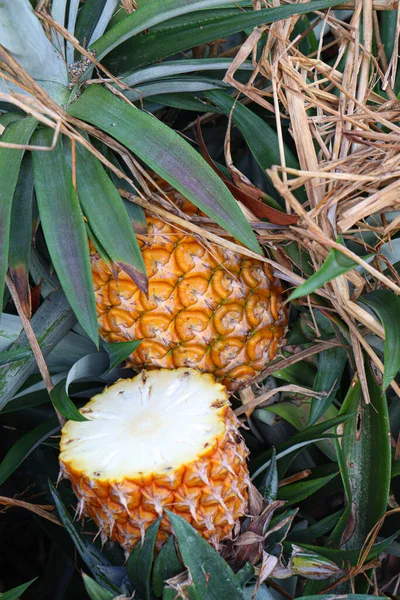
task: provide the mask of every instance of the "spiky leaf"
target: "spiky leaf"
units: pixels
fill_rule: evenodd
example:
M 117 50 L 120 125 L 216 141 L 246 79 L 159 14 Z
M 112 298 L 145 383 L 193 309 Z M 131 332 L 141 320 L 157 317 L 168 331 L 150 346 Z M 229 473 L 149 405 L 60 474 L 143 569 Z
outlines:
M 80 323 L 91 339 L 97 344 L 98 338 L 98 330 L 95 300 L 92 281 L 88 243 L 83 215 L 72 183 L 72 178 L 65 161 L 62 138 L 59 138 L 56 147 L 50 151 L 35 151 L 33 155 L 34 177 L 36 195 L 40 213 L 41 223 L 49 252 L 64 291 Z M 37 130 L 34 139 L 35 145 L 50 147 L 53 137 L 53 131 L 48 129 Z
M 260 252 L 260 248 L 252 231 L 237 203 L 220 179 L 190 145 L 176 133 L 152 116 L 124 102 L 100 86 L 91 84 L 68 110 L 70 114 L 80 119 L 91 123 L 110 134 L 140 157 L 150 167 L 186 197 L 245 245 L 256 252 Z

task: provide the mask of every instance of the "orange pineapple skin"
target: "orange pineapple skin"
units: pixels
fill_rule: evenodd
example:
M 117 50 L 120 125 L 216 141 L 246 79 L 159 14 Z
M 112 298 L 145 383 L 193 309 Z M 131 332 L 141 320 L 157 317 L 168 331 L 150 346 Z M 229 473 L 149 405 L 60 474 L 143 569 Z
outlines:
M 193 461 L 167 473 L 155 473 L 140 477 L 118 481 L 90 478 L 82 472 L 76 470 L 71 462 L 60 461 L 61 472 L 65 478 L 70 479 L 74 491 L 79 500 L 77 512 L 92 518 L 99 528 L 103 541 L 110 538 L 120 544 L 128 555 L 139 541 L 143 539 L 147 528 L 162 516 L 155 547 L 160 548 L 172 532 L 170 524 L 162 510 L 166 508 L 187 520 L 204 538 L 217 547 L 220 541 L 231 536 L 235 523 L 247 512 L 249 475 L 246 463 L 248 451 L 238 429 L 239 423 L 230 406 L 226 406 L 221 416 L 225 424 L 224 433 L 211 444 Z
M 287 312 L 283 304 L 283 288 L 273 275 L 268 264 L 216 246 L 211 250 L 194 237 L 155 217 L 147 216 L 147 235 L 137 235 L 149 279 L 148 299 L 128 275 L 115 265 L 109 265 L 99 256 L 91 244 L 91 260 L 100 334 L 104 340 L 115 343 L 136 340 L 143 340 L 128 360 L 128 365 L 137 369 L 193 367 L 212 374 L 231 391 L 255 377 L 274 356 L 285 331 L 287 323 Z

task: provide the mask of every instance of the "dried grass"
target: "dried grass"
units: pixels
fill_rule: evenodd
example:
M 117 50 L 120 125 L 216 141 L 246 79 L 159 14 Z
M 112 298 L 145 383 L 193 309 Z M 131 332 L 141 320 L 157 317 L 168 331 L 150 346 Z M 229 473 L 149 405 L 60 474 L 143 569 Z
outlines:
M 247 97 L 275 115 L 280 147 L 281 165 L 272 167 L 268 174 L 277 190 L 285 200 L 287 211 L 299 216 L 298 223 L 283 230 L 275 244 L 284 254 L 287 241 L 294 241 L 309 252 L 315 270 L 325 260 L 328 249 L 335 248 L 362 266 L 364 275 L 353 271 L 324 286 L 324 290 L 333 310 L 348 325 L 365 402 L 369 402 L 362 355 L 363 349 L 380 372 L 384 367 L 366 340 L 366 334 L 370 332 L 384 339 L 384 331 L 380 322 L 355 303 L 362 292 L 384 287 L 400 295 L 399 279 L 395 273 L 384 274 L 378 259 L 369 264 L 335 240 L 340 233 L 363 244 L 363 233 L 373 226 L 367 220 L 374 214 L 382 224 L 374 228 L 377 242 L 367 251 L 378 253 L 381 246 L 400 230 L 400 218 L 387 214 L 400 209 L 400 132 L 397 123 L 400 119 L 400 104 L 393 90 L 393 82 L 399 47 L 394 48 L 393 57 L 386 57 L 381 44 L 376 10 L 397 6 L 363 0 L 345 6 L 355 9 L 348 23 L 341 21 L 330 11 L 320 15 L 323 25 L 318 51 L 307 56 L 300 51 L 299 46 L 304 34 L 293 41 L 290 37 L 298 17 L 275 23 L 267 27 L 258 27 L 239 50 L 224 80 Z M 287 168 L 284 161 L 282 123 L 288 119 L 299 159 L 300 169 Z M 248 57 L 253 57 L 254 71 L 246 85 L 234 79 L 236 70 Z M 333 67 L 323 61 L 322 49 L 336 47 L 337 58 Z M 292 192 L 304 185 L 308 202 L 302 205 Z M 324 46 L 324 31 L 329 24 L 336 40 Z M 266 40 L 260 58 L 255 60 L 255 46 L 265 35 Z M 372 54 L 372 32 L 380 44 L 376 58 Z M 388 95 L 387 101 L 375 91 L 378 82 Z M 397 39 L 400 33 L 400 12 L 398 8 Z M 400 395 L 400 388 L 394 382 L 392 388 Z M 270 232 L 263 232 L 262 237 L 271 239 Z M 261 3 L 256 1 L 253 5 L 255 9 L 261 8 Z M 316 301 L 304 298 L 312 307 Z M 277 7 L 281 0 L 273 0 L 272 5 Z M 318 24 L 316 20 L 308 30 Z

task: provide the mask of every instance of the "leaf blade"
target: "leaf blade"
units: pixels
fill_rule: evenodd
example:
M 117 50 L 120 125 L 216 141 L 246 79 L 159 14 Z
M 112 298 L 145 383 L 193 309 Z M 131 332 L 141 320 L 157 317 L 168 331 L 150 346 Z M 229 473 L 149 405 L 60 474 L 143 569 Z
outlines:
M 263 119 L 253 112 L 247 107 L 239 102 L 235 103 L 235 99 L 225 92 L 221 90 L 213 90 L 205 93 L 205 96 L 224 111 L 225 115 L 229 116 L 232 110 L 232 120 L 242 133 L 246 141 L 261 169 L 264 171 L 274 165 L 281 165 L 278 136 L 274 129 L 267 124 Z M 293 168 L 300 168 L 296 158 L 289 148 L 285 145 L 286 166 Z
M 389 290 L 382 289 L 373 291 L 358 300 L 371 307 L 381 320 L 384 326 L 385 336 L 384 363 L 384 370 L 382 386 L 384 392 L 400 369 L 400 322 L 398 316 L 400 313 L 400 298 Z
M 64 504 L 58 491 L 49 479 L 48 483 L 51 493 L 60 518 L 64 525 L 82 559 L 92 573 L 97 583 L 101 585 L 111 592 L 118 594 L 119 590 L 107 577 L 101 570 L 102 567 L 107 567 L 111 566 L 105 557 L 99 552 L 95 546 L 87 541 L 87 539 L 79 534 Z
M 2 485 L 8 478 L 19 466 L 31 452 L 35 450 L 37 446 L 60 429 L 60 426 L 55 416 L 45 421 L 29 432 L 24 435 L 16 442 L 13 445 L 1 462 L 0 465 L 0 485 Z
M 92 47 L 96 52 L 99 61 L 116 47 L 133 36 L 164 21 L 168 21 L 178 16 L 206 8 L 221 6 L 228 3 L 224 0 L 150 0 L 146 3 L 141 5 L 139 9 L 118 23 L 102 36 Z M 232 34 L 250 27 L 254 27 L 261 24 L 269 23 L 286 18 L 295 14 L 302 14 L 309 11 L 322 9 L 340 3 L 339 0 L 331 1 L 318 0 L 308 3 L 310 7 L 298 6 L 294 7 L 287 6 L 269 9 L 261 9 L 256 14 L 238 10 L 238 15 L 227 21 L 221 35 L 217 32 L 213 32 L 210 39 L 206 38 L 207 41 Z M 198 45 L 198 40 L 193 40 L 191 47 Z
M 136 341 L 127 342 L 109 343 L 103 343 L 104 348 L 109 356 L 110 361 L 110 365 L 109 370 L 110 370 L 117 366 L 126 359 L 134 352 L 141 342 L 141 340 Z
M 98 344 L 98 330 L 95 297 L 93 288 L 87 236 L 83 217 L 64 158 L 62 141 L 61 137 L 53 151 L 34 151 L 33 156 L 34 180 L 42 227 L 50 255 L 56 271 L 69 302 L 83 328 L 96 345 Z M 50 147 L 53 135 L 52 130 L 39 130 L 34 137 L 35 144 L 39 146 Z M 52 172 L 52 177 L 47 176 Z
M 319 490 L 332 480 L 339 473 L 333 473 L 333 474 L 311 480 L 302 481 L 285 486 L 279 489 L 277 497 L 281 500 L 285 500 L 286 502 L 285 506 L 289 506 L 295 503 L 300 502 Z
M 79 411 L 75 405 L 70 399 L 67 393 L 65 383 L 65 379 L 62 379 L 53 389 L 50 393 L 50 396 L 53 404 L 57 409 L 66 419 L 76 421 L 86 421 L 89 420 L 83 416 Z
M 165 180 L 249 248 L 259 253 L 260 248 L 253 232 L 235 200 L 220 179 L 193 148 L 175 132 L 161 122 L 146 113 L 127 104 L 99 85 L 91 85 L 68 110 L 71 115 L 91 123 L 107 132 L 125 145 Z
M 303 283 L 296 288 L 290 295 L 288 301 L 293 300 L 303 296 L 309 295 L 330 281 L 357 267 L 358 263 L 349 258 L 336 249 L 332 248 L 324 262 L 318 270 Z M 343 241 L 339 235 L 337 241 L 343 244 Z M 364 256 L 364 260 L 368 258 Z
M 151 596 L 150 591 L 150 579 L 153 562 L 155 544 L 157 535 L 161 520 L 160 518 L 150 525 L 146 531 L 144 539 L 142 543 L 137 544 L 131 553 L 127 563 L 127 570 L 129 578 L 138 596 L 144 600 L 150 600 Z
M 30 318 L 31 314 L 31 302 L 29 282 L 29 275 L 30 253 L 32 238 L 32 222 L 33 212 L 32 208 L 33 200 L 33 172 L 31 158 L 29 154 L 23 158 L 21 165 L 18 182 L 15 190 L 12 207 L 11 218 L 9 250 L 9 260 L 8 260 L 10 275 L 16 287 L 20 301 L 26 315 Z
M 189 570 L 195 587 L 201 598 L 206 598 L 210 600 L 220 600 L 221 597 L 228 597 L 232 600 L 242 600 L 242 591 L 234 573 L 225 561 L 189 524 L 185 519 L 167 510 L 166 511 L 174 530 L 182 558 L 185 565 Z
M 162 596 L 165 581 L 177 575 L 183 571 L 183 567 L 177 556 L 174 544 L 174 540 L 173 536 L 170 536 L 167 541 L 162 547 L 155 560 L 152 579 L 154 593 L 156 597 Z
M 347 359 L 347 353 L 340 345 L 323 351 L 319 356 L 318 368 L 313 385 L 313 390 L 317 392 L 325 392 L 327 395 L 320 398 L 312 397 L 311 402 L 309 421 L 310 426 L 314 425 L 325 413 L 334 400 L 339 387 Z
M 28 589 L 37 578 L 35 578 L 25 583 L 10 590 L 1 594 L 1 599 L 4 600 L 19 600 L 20 596 Z
M 114 185 L 106 173 L 99 160 L 78 143 L 76 150 L 77 159 L 76 164 L 77 188 L 83 211 L 88 219 L 96 237 L 112 260 L 130 276 L 142 291 L 147 291 L 147 273 L 139 246 L 123 202 Z
M 88 594 L 92 600 L 113 600 L 115 597 L 113 593 L 105 589 L 101 586 L 94 580 L 90 577 L 84 573 L 82 575 L 85 588 Z
M 7 268 L 7 263 L 9 252 L 10 229 L 13 198 L 17 184 L 19 172 L 24 152 L 24 149 L 20 149 L 0 147 L 0 306 L 2 306 L 5 276 Z M 27 144 L 30 139 L 37 124 L 36 120 L 32 118 L 22 119 L 9 123 L 1 137 L 1 141 L 4 143 Z
M 347 471 L 352 492 L 351 500 L 353 509 L 357 511 L 357 519 L 353 528 L 349 530 L 344 548 L 352 549 L 361 547 L 371 529 L 383 515 L 386 510 L 389 495 L 391 463 L 390 440 L 388 433 L 390 427 L 386 400 L 374 378 L 369 363 L 366 363 L 366 375 L 372 404 L 368 405 L 364 403 L 360 405 L 360 419 L 356 417 L 345 422 L 342 440 L 342 447 L 346 464 L 350 465 Z M 379 455 L 379 469 L 374 468 Z

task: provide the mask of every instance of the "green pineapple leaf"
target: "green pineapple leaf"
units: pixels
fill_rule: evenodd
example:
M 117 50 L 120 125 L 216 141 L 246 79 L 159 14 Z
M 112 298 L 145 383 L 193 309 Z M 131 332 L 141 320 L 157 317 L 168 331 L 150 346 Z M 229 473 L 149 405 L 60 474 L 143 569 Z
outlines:
M 1 594 L 1 599 L 4 600 L 19 600 L 21 595 L 35 582 L 37 578 L 35 578 L 31 580 L 8 591 Z
M 84 573 L 82 575 L 85 588 L 91 600 L 112 600 L 115 598 L 115 594 L 104 588 L 100 585 L 94 580 L 90 577 Z
M 175 36 L 178 49 L 169 49 L 170 55 L 174 54 L 182 50 L 236 33 L 250 27 L 273 22 L 290 17 L 295 14 L 302 14 L 340 4 L 340 0 L 314 0 L 303 5 L 290 5 L 252 11 L 247 11 L 238 8 L 226 17 L 217 17 L 211 18 L 204 9 L 227 5 L 226 0 L 148 0 L 135 11 L 110 28 L 91 48 L 96 52 L 97 59 L 101 60 L 115 48 L 132 37 L 160 23 L 168 21 L 167 26 L 172 25 L 172 18 L 202 10 L 204 14 L 204 24 L 191 29 L 184 27 L 185 36 L 179 35 Z M 152 56 L 147 63 L 153 62 L 158 59 Z M 151 52 L 152 44 L 146 44 Z
M 68 111 L 71 115 L 96 126 L 110 134 L 125 145 L 157 173 L 236 238 L 252 250 L 259 253 L 260 248 L 254 234 L 235 200 L 221 180 L 198 153 L 179 135 L 154 117 L 126 103 L 99 85 L 90 85 L 74 104 L 69 106 Z
M 82 209 L 90 224 L 96 238 L 114 263 L 128 274 L 142 291 L 147 292 L 147 277 L 146 270 L 140 249 L 126 209 L 114 185 L 98 159 L 78 143 L 76 150 L 76 166 L 77 190 Z
M 232 600 L 242 600 L 242 594 L 241 587 L 234 573 L 225 561 L 192 527 L 187 521 L 178 515 L 173 513 L 168 510 L 165 510 L 173 528 L 177 541 L 182 559 L 189 571 L 195 587 L 200 597 L 210 600 L 220 600 L 223 596 Z
M 178 558 L 175 548 L 174 537 L 171 535 L 161 549 L 155 560 L 153 571 L 152 580 L 154 595 L 158 598 L 162 595 L 166 580 L 176 576 L 185 569 Z
M 60 426 L 55 416 L 42 423 L 32 430 L 21 437 L 13 445 L 0 463 L 0 486 L 5 482 L 26 458 L 32 452 L 37 448 L 37 446 L 60 430 Z
M 161 520 L 161 517 L 153 523 L 147 529 L 142 543 L 138 543 L 132 551 L 127 563 L 127 570 L 128 576 L 135 592 L 142 600 L 151 600 L 150 584 L 151 574 L 153 563 L 155 544 L 157 535 Z
M 98 344 L 98 329 L 95 299 L 92 281 L 88 241 L 82 212 L 72 184 L 72 178 L 65 160 L 63 148 L 63 141 L 60 137 L 55 148 L 50 151 L 33 151 L 34 180 L 37 199 L 43 231 L 51 258 L 64 291 L 79 321 L 83 328 L 96 345 Z M 50 147 L 53 136 L 53 131 L 49 129 L 41 129 L 34 135 L 34 143 L 39 146 Z
M 385 391 L 400 369 L 400 323 L 399 319 L 400 309 L 400 298 L 389 290 L 376 290 L 358 299 L 371 308 L 378 316 L 381 320 L 384 326 L 385 336 L 384 361 L 384 372 L 382 386 L 382 391 Z
M 25 150 L 22 148 L 9 148 L 2 146 L 0 149 L 0 306 L 2 306 L 3 298 L 5 277 L 8 266 L 10 231 L 13 198 L 17 183 L 22 160 Z M 32 118 L 23 118 L 9 123 L 1 136 L 0 141 L 3 143 L 24 145 L 28 143 L 37 125 L 37 121 Z
M 10 232 L 9 255 L 8 262 L 10 275 L 16 288 L 23 309 L 26 315 L 31 316 L 31 302 L 29 280 L 29 276 L 30 254 L 32 241 L 33 199 L 33 173 L 31 157 L 28 152 L 23 158 L 19 174 L 18 182 L 15 190 L 12 207 Z

